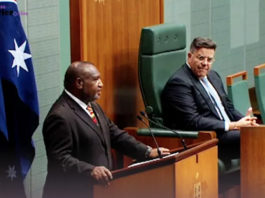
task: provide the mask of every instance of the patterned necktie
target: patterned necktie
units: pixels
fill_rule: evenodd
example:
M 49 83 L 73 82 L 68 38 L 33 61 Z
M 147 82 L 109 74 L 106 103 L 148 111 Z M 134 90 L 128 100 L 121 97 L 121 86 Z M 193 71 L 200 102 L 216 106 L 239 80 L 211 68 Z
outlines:
M 96 117 L 90 104 L 87 106 L 87 110 L 88 110 L 93 121 L 97 126 L 98 124 L 98 122 Z
M 203 82 L 207 88 L 208 92 L 208 94 L 209 94 L 212 101 L 217 108 L 221 114 L 221 117 L 222 115 L 224 121 L 230 121 L 230 120 L 226 112 L 225 111 L 224 107 L 221 102 L 218 95 L 217 94 L 217 93 L 211 85 L 207 78 L 206 77 L 202 79 Z

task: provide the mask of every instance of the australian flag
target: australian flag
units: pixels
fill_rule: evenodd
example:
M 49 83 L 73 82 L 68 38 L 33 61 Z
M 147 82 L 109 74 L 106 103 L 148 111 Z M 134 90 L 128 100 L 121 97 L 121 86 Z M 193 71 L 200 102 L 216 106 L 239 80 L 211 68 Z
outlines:
M 32 136 L 39 123 L 39 112 L 37 92 L 29 44 L 22 26 L 16 0 L 0 0 L 0 86 L 0 198 L 25 198 L 25 192 L 23 186 L 23 182 L 31 166 L 35 153 L 34 146 L 32 140 Z

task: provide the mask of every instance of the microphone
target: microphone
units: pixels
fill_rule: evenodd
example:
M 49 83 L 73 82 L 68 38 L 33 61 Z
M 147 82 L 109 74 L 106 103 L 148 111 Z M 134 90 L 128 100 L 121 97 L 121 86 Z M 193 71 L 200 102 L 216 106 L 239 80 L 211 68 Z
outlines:
M 144 112 L 142 111 L 140 112 L 142 116 L 144 116 L 147 120 L 156 125 L 164 129 L 169 130 L 173 132 L 178 135 L 181 139 L 182 144 L 184 148 L 184 150 L 187 150 L 187 147 L 185 141 L 182 136 L 182 135 L 178 133 L 178 132 L 168 128 L 169 127 L 166 127 L 148 118 Z
M 151 134 L 157 148 L 157 153 L 158 151 L 159 158 L 162 158 L 161 151 L 160 152 L 159 147 L 155 137 L 153 133 L 148 125 L 142 118 L 142 116 L 141 118 L 138 114 L 137 117 L 137 118 L 145 124 L 149 130 Z

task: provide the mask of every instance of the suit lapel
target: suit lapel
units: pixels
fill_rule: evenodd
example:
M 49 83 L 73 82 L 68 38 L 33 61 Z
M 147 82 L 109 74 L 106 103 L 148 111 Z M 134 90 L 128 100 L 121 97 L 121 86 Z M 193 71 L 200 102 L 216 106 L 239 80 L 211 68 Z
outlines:
M 220 118 L 210 98 L 208 94 L 204 88 L 200 81 L 193 73 L 189 67 L 185 64 L 183 67 L 184 70 L 187 74 L 193 83 L 194 85 L 198 90 L 201 94 L 205 101 L 208 105 L 211 111 L 219 118 Z
M 64 96 L 69 105 L 73 110 L 78 117 L 86 123 L 89 127 L 93 129 L 93 131 L 97 133 L 97 134 L 103 142 L 104 144 L 105 140 L 101 131 L 100 132 L 100 128 L 96 125 L 88 114 L 81 108 L 79 104 L 78 104 L 69 96 L 64 92 Z

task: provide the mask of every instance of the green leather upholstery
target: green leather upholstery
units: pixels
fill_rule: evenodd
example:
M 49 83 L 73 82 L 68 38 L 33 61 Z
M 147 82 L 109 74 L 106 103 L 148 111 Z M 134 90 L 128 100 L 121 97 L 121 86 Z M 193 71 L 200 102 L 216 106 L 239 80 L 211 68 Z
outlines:
M 154 136 L 159 137 L 167 137 L 178 138 L 181 137 L 177 134 L 171 131 L 161 129 L 157 128 L 152 128 L 152 133 L 153 131 Z M 176 131 L 184 138 L 198 138 L 199 132 L 193 131 L 178 131 L 180 130 Z M 149 129 L 147 128 L 142 128 L 138 130 L 137 129 L 137 134 L 141 136 L 149 136 L 151 135 Z
M 233 83 L 231 86 L 227 86 L 228 96 L 229 98 L 232 102 L 237 110 L 244 115 L 246 114 L 248 108 L 251 107 L 251 103 L 250 101 L 248 88 L 248 84 L 247 80 L 241 80 L 241 81 Z
M 260 75 L 256 76 L 255 77 L 255 88 L 259 109 L 261 113 L 262 122 L 265 123 L 265 87 L 264 89 L 265 81 L 265 73 L 261 73 Z
M 146 109 L 146 111 L 149 117 L 150 118 L 159 122 L 163 124 L 162 116 L 162 112 L 160 98 L 161 93 L 166 83 L 172 74 L 185 62 L 186 58 L 186 53 L 185 49 L 186 45 L 186 29 L 184 25 L 172 24 L 162 24 L 154 26 L 142 28 L 139 51 L 139 62 L 138 67 L 139 82 L 141 90 L 142 96 Z M 152 128 L 153 126 L 151 123 L 150 125 Z

